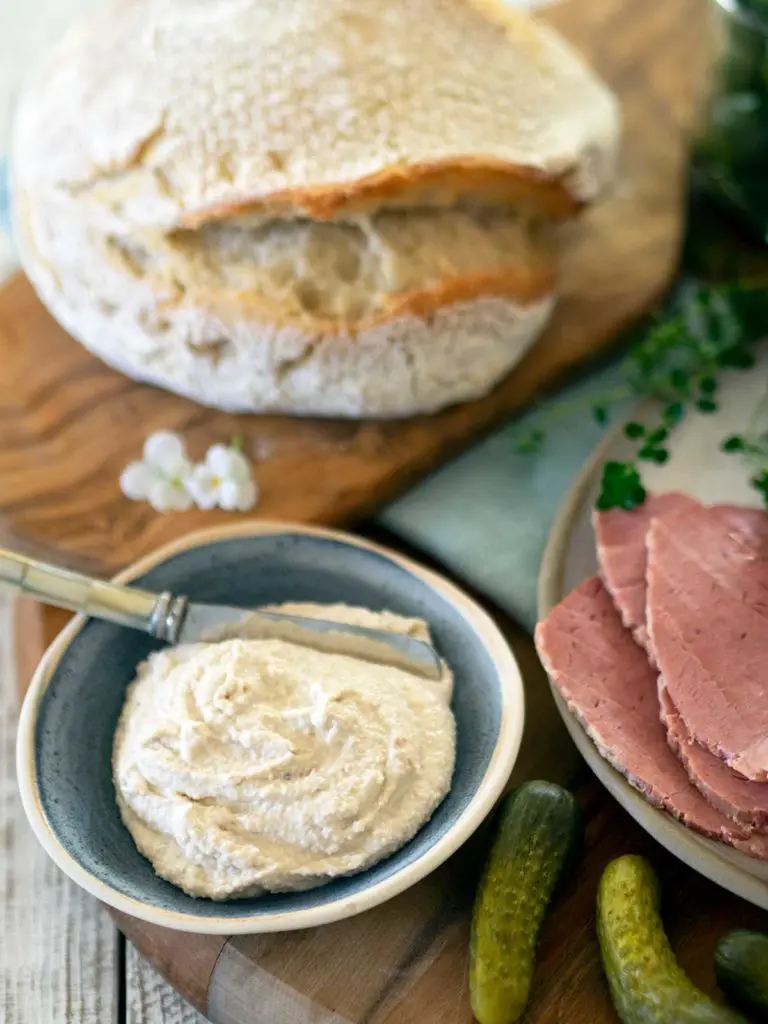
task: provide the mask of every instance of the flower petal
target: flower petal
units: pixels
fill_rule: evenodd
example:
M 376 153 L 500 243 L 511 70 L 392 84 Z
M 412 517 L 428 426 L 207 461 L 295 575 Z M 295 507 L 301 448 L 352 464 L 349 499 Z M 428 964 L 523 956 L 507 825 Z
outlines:
M 184 486 L 176 483 L 173 487 L 171 498 L 171 509 L 175 511 L 186 511 L 192 508 L 194 503 L 192 497 Z
M 186 476 L 184 482 L 188 493 L 196 505 L 203 510 L 208 510 L 213 508 L 217 505 L 219 480 L 209 469 L 206 465 L 202 464 L 194 467 Z
M 243 453 L 234 449 L 230 449 L 230 463 L 229 476 L 237 480 L 244 482 L 252 480 L 252 465 Z
M 168 431 L 159 431 L 149 436 L 144 445 L 143 453 L 145 462 L 153 468 L 168 477 L 175 477 L 183 475 L 189 469 L 189 463 L 187 458 L 183 439 L 178 434 Z
M 258 487 L 253 480 L 238 481 L 229 479 L 222 481 L 219 487 L 219 504 L 221 508 L 230 511 L 248 512 L 256 505 L 259 495 Z
M 237 480 L 247 480 L 251 478 L 251 465 L 246 457 L 239 450 L 220 444 L 215 444 L 209 448 L 204 464 L 215 474 L 221 478 L 231 478 Z
M 209 471 L 218 476 L 227 476 L 230 462 L 229 458 L 230 450 L 225 444 L 214 444 L 209 447 L 205 457 L 204 464 Z
M 151 469 L 143 462 L 137 461 L 127 465 L 121 474 L 119 483 L 122 493 L 131 500 L 147 500 L 150 490 L 155 480 L 155 476 Z
M 185 488 L 156 476 L 147 499 L 155 510 L 160 512 L 169 511 L 185 511 L 192 507 L 193 501 L 191 496 Z
M 251 477 L 247 481 L 240 482 L 239 489 L 239 494 L 238 511 L 245 512 L 249 511 L 257 505 L 260 497 L 260 493 L 258 485 Z

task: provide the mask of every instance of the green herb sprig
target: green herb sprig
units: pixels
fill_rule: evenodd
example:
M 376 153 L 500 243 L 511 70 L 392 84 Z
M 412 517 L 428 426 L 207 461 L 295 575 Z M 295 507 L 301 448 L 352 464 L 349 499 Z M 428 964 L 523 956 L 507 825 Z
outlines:
M 720 285 L 687 284 L 681 287 L 671 303 L 630 348 L 621 365 L 621 384 L 590 401 L 592 415 L 599 424 L 607 423 L 614 403 L 632 397 L 654 397 L 662 403 L 658 421 L 652 424 L 628 423 L 625 428 L 627 438 L 637 443 L 636 456 L 624 462 L 610 461 L 604 465 L 597 507 L 631 509 L 643 503 L 647 494 L 640 474 L 642 462 L 661 465 L 669 459 L 668 441 L 671 433 L 692 407 L 707 415 L 718 409 L 717 395 L 721 371 L 732 368 L 746 370 L 754 365 L 753 345 L 768 331 L 768 283 L 761 281 L 739 281 Z M 539 422 L 533 431 L 518 439 L 517 451 L 534 451 L 540 448 L 546 437 L 545 423 Z M 760 450 L 765 465 L 752 481 L 768 503 L 768 433 Z M 748 451 L 757 458 L 758 440 L 728 438 L 729 450 Z M 556 409 L 550 421 L 571 411 L 573 403 Z

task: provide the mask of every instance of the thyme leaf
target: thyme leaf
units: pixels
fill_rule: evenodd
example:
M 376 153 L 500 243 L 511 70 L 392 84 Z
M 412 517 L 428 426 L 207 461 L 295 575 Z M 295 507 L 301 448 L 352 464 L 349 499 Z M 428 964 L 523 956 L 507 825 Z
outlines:
M 754 364 L 753 345 L 765 334 L 768 323 L 768 283 L 760 280 L 738 280 L 723 284 L 684 283 L 672 300 L 628 350 L 620 366 L 622 383 L 604 394 L 590 397 L 588 404 L 597 423 L 606 423 L 615 402 L 629 397 L 658 399 L 662 404 L 658 424 L 627 423 L 624 434 L 638 445 L 636 456 L 624 462 L 606 462 L 596 507 L 631 509 L 645 502 L 646 494 L 638 463 L 649 462 L 662 465 L 669 457 L 667 443 L 670 434 L 692 407 L 703 413 L 713 413 L 718 409 L 717 393 L 723 369 L 749 370 Z M 725 440 L 723 449 L 762 458 L 753 483 L 768 505 L 768 430 L 759 436 L 749 432 L 747 438 Z M 546 438 L 546 423 L 540 422 L 532 433 L 536 440 L 535 449 L 517 444 L 518 450 L 541 450 Z M 549 422 L 573 411 L 573 402 L 557 407 Z

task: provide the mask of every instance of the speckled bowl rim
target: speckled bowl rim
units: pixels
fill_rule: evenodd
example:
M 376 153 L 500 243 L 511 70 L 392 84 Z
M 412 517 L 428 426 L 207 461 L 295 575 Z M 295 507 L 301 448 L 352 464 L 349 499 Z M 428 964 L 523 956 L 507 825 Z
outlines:
M 495 746 L 485 773 L 468 805 L 439 839 L 424 854 L 389 877 L 362 890 L 318 907 L 260 915 L 206 917 L 161 909 L 122 894 L 87 871 L 61 844 L 44 812 L 37 782 L 35 734 L 41 700 L 64 653 L 87 619 L 78 614 L 48 648 L 34 674 L 23 703 L 18 727 L 16 761 L 18 784 L 24 810 L 38 840 L 56 865 L 82 888 L 106 904 L 133 917 L 171 929 L 204 934 L 256 934 L 315 927 L 349 918 L 391 899 L 425 878 L 463 845 L 486 818 L 501 795 L 517 760 L 524 726 L 524 691 L 519 667 L 509 645 L 487 612 L 445 577 L 392 550 L 342 531 L 278 521 L 254 521 L 196 531 L 156 549 L 115 575 L 115 582 L 127 583 L 161 563 L 189 549 L 225 540 L 275 533 L 290 533 L 329 539 L 378 554 L 415 575 L 456 608 L 480 638 L 497 671 L 500 687 L 500 724 Z

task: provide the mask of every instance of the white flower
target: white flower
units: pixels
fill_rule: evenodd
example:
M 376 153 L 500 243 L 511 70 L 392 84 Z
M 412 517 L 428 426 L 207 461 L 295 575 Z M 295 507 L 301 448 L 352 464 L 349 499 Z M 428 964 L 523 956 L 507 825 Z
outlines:
M 185 511 L 192 507 L 193 499 L 184 482 L 193 468 L 187 456 L 183 440 L 179 435 L 168 431 L 159 431 L 147 438 L 143 450 L 143 459 L 129 464 L 123 471 L 120 478 L 120 487 L 125 496 L 133 500 L 147 500 L 156 511 Z
M 231 511 L 250 511 L 258 500 L 259 492 L 253 477 L 250 463 L 238 448 L 217 444 L 210 448 L 203 463 L 193 465 L 187 456 L 183 440 L 178 434 L 162 430 L 150 436 L 145 443 L 142 460 L 131 463 L 121 472 L 120 483 L 122 492 L 131 500 L 146 500 L 158 511 L 186 511 L 194 504 L 205 510 L 217 507 Z
M 251 465 L 242 453 L 236 449 L 218 443 L 209 448 L 204 462 L 195 466 L 185 479 L 186 488 L 200 509 L 210 509 L 217 506 L 225 510 L 246 512 L 252 509 L 258 501 L 259 493 L 258 488 L 252 476 Z

